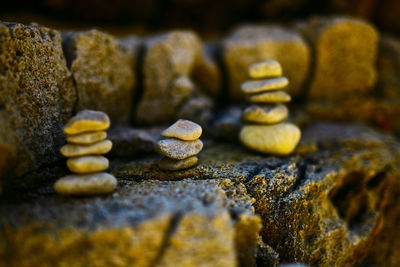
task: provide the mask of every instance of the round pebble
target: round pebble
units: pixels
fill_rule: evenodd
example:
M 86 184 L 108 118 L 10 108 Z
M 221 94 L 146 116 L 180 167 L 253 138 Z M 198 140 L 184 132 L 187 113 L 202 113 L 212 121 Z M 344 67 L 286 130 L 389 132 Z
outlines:
M 250 101 L 254 103 L 275 103 L 290 102 L 291 98 L 291 96 L 285 92 L 283 91 L 272 91 L 270 92 L 266 92 L 250 96 Z
M 65 176 L 61 178 L 56 182 L 54 186 L 57 193 L 65 195 L 93 195 L 108 194 L 113 192 L 117 185 L 117 181 L 115 177 L 108 173 L 103 172 L 101 173 L 90 174 L 84 175 L 74 174 Z
M 269 91 L 279 89 L 286 87 L 289 83 L 288 79 L 285 77 L 276 77 L 278 78 L 273 78 L 262 80 L 247 81 L 245 82 L 241 85 L 241 89 L 243 92 L 248 94 L 257 93 Z
M 201 135 L 202 133 L 202 129 L 200 125 L 191 121 L 179 119 L 178 121 L 162 132 L 162 136 L 167 137 L 177 138 L 182 140 L 191 141 L 198 139 Z
M 242 116 L 242 120 L 246 122 L 252 123 L 271 124 L 275 124 L 281 122 L 287 118 L 289 113 L 288 109 L 285 105 L 281 104 L 270 106 L 263 106 L 253 105 L 248 107 L 243 111 Z
M 75 157 L 89 155 L 107 154 L 111 149 L 112 147 L 112 142 L 109 140 L 104 140 L 90 145 L 84 145 L 68 144 L 61 147 L 60 151 L 63 156 L 68 157 Z
M 102 156 L 82 156 L 84 157 L 69 158 L 67 161 L 67 165 L 70 171 L 76 173 L 90 173 L 103 171 L 109 168 L 109 160 L 106 158 Z
M 164 139 L 157 142 L 156 147 L 157 152 L 167 157 L 180 160 L 193 156 L 197 154 L 201 151 L 203 147 L 203 142 L 199 139 L 192 141 L 184 141 L 176 139 L 168 138 L 169 139 Z
M 301 135 L 300 129 L 296 125 L 289 123 L 282 123 L 274 125 L 246 125 L 240 130 L 239 138 L 243 145 L 251 149 L 259 152 L 268 154 L 285 155 L 292 153 L 296 147 L 300 139 Z
M 198 160 L 199 159 L 195 156 L 194 156 L 181 160 L 177 160 L 166 157 L 162 158 L 158 165 L 160 169 L 165 170 L 173 171 L 178 170 L 189 168 L 197 164 Z
M 253 64 L 248 68 L 249 76 L 252 78 L 276 77 L 282 75 L 282 69 L 280 63 L 275 60 L 267 60 L 265 61 Z
M 65 125 L 64 130 L 65 133 L 71 135 L 86 132 L 100 131 L 108 129 L 110 125 L 110 120 L 107 114 L 103 112 L 99 111 L 87 110 L 82 110 L 69 120 L 69 122 Z
M 75 144 L 82 144 L 86 145 L 95 143 L 106 139 L 107 135 L 107 133 L 103 131 L 98 131 L 96 132 L 91 132 L 73 135 L 67 135 L 67 139 L 66 137 L 67 142 Z

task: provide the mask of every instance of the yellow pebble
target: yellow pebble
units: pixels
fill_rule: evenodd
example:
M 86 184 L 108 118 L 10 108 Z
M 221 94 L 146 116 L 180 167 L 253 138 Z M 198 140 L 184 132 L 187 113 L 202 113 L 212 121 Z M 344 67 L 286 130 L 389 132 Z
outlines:
M 54 186 L 57 193 L 65 195 L 91 195 L 108 194 L 113 192 L 117 185 L 117 181 L 115 177 L 111 174 L 102 172 L 102 173 L 89 174 L 85 175 L 75 174 L 65 176 L 61 178 L 56 182 Z
M 75 157 L 89 155 L 94 155 L 105 154 L 109 152 L 111 150 L 112 146 L 112 142 L 109 140 L 105 140 L 89 145 L 84 145 L 68 144 L 63 146 L 60 150 L 61 154 L 66 157 Z
M 79 112 L 72 118 L 69 121 L 64 128 L 64 132 L 69 135 L 77 134 L 87 132 L 100 131 L 108 129 L 110 125 L 110 120 L 107 114 L 103 112 L 99 111 L 88 110 L 84 110 Z
M 109 168 L 109 163 L 108 159 L 102 156 L 82 156 L 84 157 L 69 158 L 67 161 L 67 165 L 70 171 L 76 173 L 90 173 L 103 171 Z
M 267 60 L 262 62 L 256 63 L 251 65 L 248 70 L 249 72 L 249 76 L 252 78 L 258 78 L 273 77 L 277 77 L 282 75 L 282 70 L 281 66 L 278 61 L 272 60 Z
M 107 133 L 103 131 L 98 131 L 94 132 L 90 132 L 73 135 L 68 135 L 66 139 L 68 141 L 67 142 L 75 144 L 92 144 L 103 140 L 106 139 L 107 135 Z
M 285 92 L 283 91 L 269 91 L 271 92 L 266 92 L 250 96 L 250 101 L 254 103 L 275 103 L 290 102 L 291 100 L 291 96 Z
M 241 89 L 243 92 L 248 94 L 257 93 L 274 90 L 279 89 L 286 87 L 289 83 L 288 79 L 285 77 L 276 77 L 278 78 L 273 78 L 262 80 L 247 81 L 245 82 L 241 85 Z

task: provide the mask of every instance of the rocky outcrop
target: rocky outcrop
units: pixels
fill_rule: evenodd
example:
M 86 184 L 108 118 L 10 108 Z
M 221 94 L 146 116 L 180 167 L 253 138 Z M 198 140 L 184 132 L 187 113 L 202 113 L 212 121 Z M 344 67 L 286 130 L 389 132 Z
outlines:
M 80 32 L 67 32 L 63 33 L 63 47 L 66 54 L 69 67 L 73 75 L 78 95 L 78 110 L 87 109 L 100 110 L 106 112 L 114 123 L 129 122 L 132 108 L 132 102 L 134 98 L 134 88 L 136 79 L 134 70 L 137 57 L 135 51 L 136 43 L 129 39 L 121 41 L 121 44 L 111 35 L 95 30 Z
M 230 96 L 236 100 L 244 100 L 244 94 L 240 89 L 240 85 L 248 79 L 248 67 L 253 63 L 271 59 L 279 61 L 284 71 L 283 75 L 289 79 L 290 84 L 287 88 L 288 93 L 294 96 L 301 95 L 301 90 L 308 73 L 311 58 L 309 46 L 299 34 L 289 29 L 278 26 L 250 26 L 242 26 L 234 30 L 226 39 L 222 41 L 222 48 L 224 67 L 226 70 Z
M 371 92 L 376 82 L 377 76 L 375 65 L 378 49 L 378 33 L 374 26 L 364 21 L 357 19 L 342 17 L 334 17 L 330 18 L 314 17 L 305 22 L 299 22 L 296 27 L 308 40 L 311 44 L 313 51 L 314 66 L 311 72 L 311 81 L 308 90 L 308 97 L 312 99 L 335 100 L 340 100 L 354 96 L 365 95 Z
M 150 38 L 146 41 L 144 59 L 143 59 L 144 91 L 136 112 L 136 119 L 138 122 L 150 124 L 165 122 L 175 119 L 175 115 L 179 112 L 180 107 L 184 105 L 198 89 L 192 78 L 192 74 L 197 72 L 196 76 L 202 86 L 208 87 L 205 91 L 217 93 L 218 89 L 218 84 L 214 84 L 219 81 L 219 72 L 215 64 L 211 57 L 204 53 L 202 44 L 199 38 L 193 32 L 185 31 L 175 31 Z M 212 79 L 207 80 L 208 76 Z
M 318 123 L 306 128 L 300 145 L 293 156 L 287 157 L 262 156 L 248 151 L 239 146 L 228 144 L 211 144 L 207 142 L 196 167 L 174 172 L 162 171 L 155 167 L 159 159 L 153 155 L 135 160 L 112 160 L 112 173 L 118 177 L 119 185 L 115 194 L 102 198 L 70 199 L 66 201 L 53 193 L 51 185 L 43 187 L 29 197 L 12 200 L 4 200 L 0 205 L 0 216 L 3 227 L 0 235 L 7 245 L 0 247 L 4 263 L 25 264 L 37 264 L 45 262 L 72 262 L 82 266 L 92 261 L 110 265 L 133 263 L 140 266 L 149 264 L 176 265 L 188 263 L 231 266 L 237 263 L 250 266 L 255 259 L 273 262 L 302 262 L 312 265 L 328 266 L 335 264 L 352 266 L 363 263 L 385 265 L 398 263 L 397 228 L 398 209 L 395 205 L 400 181 L 399 158 L 400 146 L 394 139 L 361 125 L 328 124 Z M 260 221 L 253 211 L 262 218 L 262 228 L 259 237 Z
M 60 34 L 58 31 L 35 25 L 26 25 L 10 23 L 0 23 L 0 135 L 0 184 L 3 183 L 4 188 L 17 184 L 27 185 L 36 182 L 32 180 L 14 178 L 53 163 L 59 159 L 58 149 L 64 143 L 62 129 L 63 125 L 72 114 L 77 100 L 75 88 L 63 54 Z

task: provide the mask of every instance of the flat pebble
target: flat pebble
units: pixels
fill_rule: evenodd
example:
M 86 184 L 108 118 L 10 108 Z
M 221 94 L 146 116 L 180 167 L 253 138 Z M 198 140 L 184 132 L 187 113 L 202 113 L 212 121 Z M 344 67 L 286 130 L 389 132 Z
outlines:
M 67 161 L 67 165 L 70 171 L 76 173 L 90 173 L 103 171 L 109 168 L 109 160 L 106 158 L 102 156 L 82 156 L 84 157 L 69 158 Z
M 104 131 L 98 131 L 94 132 L 90 132 L 73 135 L 67 135 L 67 139 L 66 137 L 67 142 L 75 144 L 86 144 L 86 145 L 95 143 L 103 140 L 106 139 L 107 135 L 108 134 Z
M 78 112 L 75 116 L 71 118 L 64 128 L 64 132 L 71 135 L 86 132 L 100 131 L 108 129 L 110 125 L 110 120 L 107 114 L 103 112 L 99 111 L 87 110 L 83 110 Z
M 265 106 L 253 105 L 248 107 L 243 111 L 242 118 L 243 121 L 251 123 L 274 124 L 281 122 L 287 118 L 289 113 L 288 109 L 285 105 L 281 104 L 270 106 Z
M 117 181 L 115 177 L 109 173 L 101 172 L 102 173 L 89 174 L 85 175 L 75 174 L 65 176 L 61 178 L 56 182 L 54 186 L 57 193 L 65 195 L 93 195 L 108 194 L 113 192 L 117 185 Z
M 289 123 L 281 123 L 274 125 L 245 125 L 241 130 L 239 134 L 239 138 L 243 145 L 253 150 L 264 153 L 268 154 L 285 155 L 292 153 L 296 147 L 300 139 L 301 135 L 300 129 L 296 125 Z
M 241 90 L 245 93 L 249 94 L 256 93 L 264 92 L 279 89 L 281 89 L 287 86 L 289 83 L 288 79 L 285 77 L 276 77 L 278 78 L 273 78 L 261 80 L 253 80 L 244 82 L 241 86 Z
M 248 68 L 249 76 L 252 78 L 276 77 L 282 75 L 282 69 L 280 63 L 275 60 L 267 60 L 265 61 L 253 64 Z
M 165 156 L 170 158 L 179 160 L 187 158 L 193 156 L 197 154 L 201 151 L 203 147 L 203 142 L 199 139 L 192 141 L 184 141 L 171 138 L 159 140 L 156 145 L 156 151 Z
M 177 138 L 182 140 L 191 141 L 198 139 L 201 135 L 202 133 L 202 129 L 200 125 L 191 121 L 179 119 L 178 121 L 162 132 L 162 136 L 166 137 L 170 137 Z
M 285 92 L 283 91 L 272 91 L 270 92 L 266 92 L 250 96 L 250 101 L 254 103 L 275 103 L 290 102 L 291 98 L 291 96 Z
M 194 156 L 181 160 L 177 160 L 166 157 L 162 158 L 160 162 L 158 164 L 159 168 L 163 170 L 168 170 L 172 171 L 184 169 L 189 168 L 197 164 L 198 160 L 199 159 L 195 156 Z
M 61 147 L 60 151 L 63 156 L 68 157 L 75 157 L 79 156 L 92 155 L 105 154 L 109 152 L 111 150 L 112 146 L 112 142 L 109 140 L 104 140 L 90 145 L 86 145 L 68 144 Z

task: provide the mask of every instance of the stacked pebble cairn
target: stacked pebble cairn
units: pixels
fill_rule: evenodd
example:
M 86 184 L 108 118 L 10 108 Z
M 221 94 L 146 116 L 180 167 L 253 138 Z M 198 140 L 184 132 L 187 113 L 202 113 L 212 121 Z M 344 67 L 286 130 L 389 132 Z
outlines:
M 294 124 L 283 122 L 288 116 L 289 112 L 287 107 L 283 103 L 288 103 L 291 99 L 290 95 L 280 89 L 287 86 L 289 82 L 287 78 L 282 76 L 282 69 L 279 63 L 274 60 L 268 60 L 266 61 L 254 64 L 249 67 L 249 75 L 253 80 L 247 81 L 242 84 L 241 89 L 249 98 L 250 102 L 254 103 L 243 111 L 242 116 L 242 120 L 245 124 L 240 131 L 239 138 L 243 145 L 253 150 L 260 152 L 269 154 L 284 155 L 290 154 L 296 147 L 300 139 L 301 133 L 299 128 Z
M 162 136 L 167 138 L 158 141 L 156 145 L 156 151 L 164 156 L 160 161 L 158 165 L 160 169 L 172 171 L 189 168 L 197 164 L 198 160 L 196 156 L 203 148 L 203 142 L 198 138 L 202 135 L 202 130 L 201 126 L 193 122 L 186 120 L 179 120 L 162 132 Z
M 106 139 L 107 135 L 104 130 L 108 129 L 110 125 L 110 120 L 107 114 L 99 111 L 83 110 L 71 119 L 64 127 L 64 131 L 67 136 L 67 140 L 68 144 L 63 146 L 60 150 L 61 154 L 67 158 L 67 165 L 69 169 L 73 174 L 62 177 L 55 184 L 55 189 L 59 194 L 74 195 L 90 195 L 107 194 L 113 192 L 117 184 L 116 178 L 112 175 L 103 171 L 109 168 L 109 160 L 101 155 L 109 152 L 112 147 L 112 142 Z

